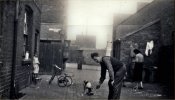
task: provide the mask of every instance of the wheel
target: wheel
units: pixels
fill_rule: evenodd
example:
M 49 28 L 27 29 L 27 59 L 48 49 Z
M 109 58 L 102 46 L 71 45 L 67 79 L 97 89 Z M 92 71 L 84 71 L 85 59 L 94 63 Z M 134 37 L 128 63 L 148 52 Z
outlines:
M 67 84 L 65 85 L 70 86 L 72 85 L 72 78 L 70 76 L 66 76 L 65 79 Z
M 58 85 L 58 86 L 63 87 L 67 86 L 66 78 L 64 76 L 60 76 L 57 81 Z

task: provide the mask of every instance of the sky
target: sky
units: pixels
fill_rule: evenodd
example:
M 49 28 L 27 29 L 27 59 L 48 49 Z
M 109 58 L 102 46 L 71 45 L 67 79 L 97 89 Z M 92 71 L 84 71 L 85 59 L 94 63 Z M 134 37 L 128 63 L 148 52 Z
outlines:
M 73 40 L 75 40 L 77 34 L 89 35 L 93 35 L 96 36 L 96 48 L 101 49 L 106 48 L 107 41 L 111 41 L 112 39 L 113 22 L 113 18 L 114 14 L 120 13 L 125 14 L 133 14 L 136 12 L 137 8 L 137 3 L 140 2 L 150 2 L 154 0 L 68 0 L 67 18 L 68 26 L 67 24 L 67 29 L 68 39 Z

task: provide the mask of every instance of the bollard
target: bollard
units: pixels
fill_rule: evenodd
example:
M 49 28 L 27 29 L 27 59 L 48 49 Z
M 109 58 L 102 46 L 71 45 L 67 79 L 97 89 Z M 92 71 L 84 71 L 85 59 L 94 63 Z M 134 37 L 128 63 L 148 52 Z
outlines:
M 155 77 L 157 69 L 157 67 L 155 66 L 151 66 L 151 73 L 150 78 L 150 82 L 155 82 L 156 78 Z
M 82 70 L 82 62 L 78 62 L 78 69 L 81 70 Z

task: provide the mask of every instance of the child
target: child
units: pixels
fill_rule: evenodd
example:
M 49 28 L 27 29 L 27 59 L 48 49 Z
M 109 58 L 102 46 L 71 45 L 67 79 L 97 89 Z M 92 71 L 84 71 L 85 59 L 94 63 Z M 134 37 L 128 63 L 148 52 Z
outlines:
M 52 76 L 49 81 L 49 86 L 51 84 L 56 75 L 61 74 L 62 68 L 61 68 L 55 64 L 53 66 L 53 71 Z
M 33 66 L 34 70 L 33 71 L 33 81 L 35 85 L 37 84 L 37 80 L 41 80 L 42 79 L 38 77 L 39 70 L 39 66 L 40 62 L 39 62 L 37 54 L 35 54 L 33 58 Z

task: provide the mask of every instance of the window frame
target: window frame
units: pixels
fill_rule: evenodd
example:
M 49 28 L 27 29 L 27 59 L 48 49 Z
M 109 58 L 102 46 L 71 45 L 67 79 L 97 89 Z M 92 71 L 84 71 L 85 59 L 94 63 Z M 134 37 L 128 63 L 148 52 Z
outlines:
M 34 54 L 37 54 L 38 50 L 38 46 L 39 38 L 39 31 L 37 30 L 35 30 L 35 34 L 34 47 Z
M 23 34 L 23 40 L 24 38 L 23 47 L 23 54 L 24 52 L 23 56 L 25 56 L 25 55 L 28 50 L 28 29 L 29 25 L 28 27 L 27 14 L 28 12 L 25 8 L 24 17 L 24 21 L 23 19 L 24 24 L 23 31 L 24 29 Z
M 23 42 L 24 40 L 23 45 L 23 58 L 25 58 L 28 51 L 29 55 L 29 60 L 31 57 L 31 52 L 30 48 L 31 44 L 30 46 L 31 42 L 30 44 L 31 38 L 33 28 L 32 24 L 33 26 L 33 11 L 30 7 L 26 5 L 24 10 L 24 14 L 23 25 L 24 23 L 23 30 Z

